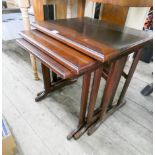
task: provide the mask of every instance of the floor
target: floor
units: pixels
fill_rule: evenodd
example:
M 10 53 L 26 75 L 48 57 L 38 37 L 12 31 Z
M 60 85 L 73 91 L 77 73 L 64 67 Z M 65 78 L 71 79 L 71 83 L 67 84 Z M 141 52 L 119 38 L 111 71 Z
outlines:
M 19 32 L 23 30 L 23 24 L 22 17 L 21 13 L 13 13 L 9 14 L 3 14 L 2 17 L 2 33 L 3 31 L 2 36 L 3 40 L 7 41 L 8 40 L 19 38 L 20 38 Z M 30 16 L 32 15 L 29 16 L 31 21 L 32 23 L 34 20 L 34 16 Z
M 97 131 L 93 135 L 89 137 L 85 134 L 82 138 L 76 141 L 74 140 L 68 141 L 66 138 L 67 134 L 77 125 L 78 118 L 82 79 L 80 77 L 75 84 L 63 88 L 50 94 L 46 99 L 38 103 L 34 101 L 37 92 L 41 91 L 43 89 L 43 85 L 39 62 L 36 63 L 38 64 L 40 81 L 34 81 L 29 58 L 29 54 L 20 48 L 16 44 L 14 39 L 17 37 L 17 32 L 16 28 L 11 26 L 11 22 L 18 23 L 18 18 L 13 21 L 3 22 L 3 40 L 3 114 L 7 120 L 16 141 L 17 146 L 16 155 L 93 155 L 152 155 L 153 143 L 152 135 L 153 125 L 153 98 L 152 94 L 146 97 L 142 96 L 140 92 L 146 85 L 152 82 L 152 70 L 153 66 L 152 63 L 148 64 L 140 61 L 126 95 L 127 104 L 107 119 Z M 100 103 L 105 82 L 102 80 L 97 102 Z M 123 82 L 123 79 L 121 79 L 116 100 Z M 126 69 L 129 69 L 130 61 L 126 65 Z M 19 29 L 22 30 L 22 25 L 18 25 Z M 6 14 L 5 19 L 8 18 Z M 14 15 L 8 15 L 12 17 Z M 16 14 L 15 16 L 20 16 Z

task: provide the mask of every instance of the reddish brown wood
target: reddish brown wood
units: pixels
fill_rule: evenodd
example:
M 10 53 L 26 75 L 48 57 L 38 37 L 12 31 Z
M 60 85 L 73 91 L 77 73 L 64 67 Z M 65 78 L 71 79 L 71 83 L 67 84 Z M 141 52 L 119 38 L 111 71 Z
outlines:
M 106 72 L 103 70 L 102 72 L 102 76 L 106 81 L 108 77 L 108 76 Z
M 97 69 L 94 73 L 94 77 L 92 86 L 92 90 L 91 91 L 89 104 L 87 118 L 87 123 L 90 124 L 92 120 L 93 115 L 96 101 L 99 88 L 100 84 L 100 82 L 102 74 L 102 68 Z
M 55 15 L 56 19 L 65 19 L 67 16 L 67 1 L 65 0 L 53 0 L 51 1 L 54 5 L 55 3 Z M 50 4 L 50 1 L 49 2 Z
M 89 87 L 90 85 L 91 73 L 89 73 L 84 75 L 83 76 L 82 92 L 81 101 L 81 106 L 80 115 L 79 124 L 83 124 L 85 121 L 86 110 L 88 103 L 87 105 L 88 99 Z
M 89 132 L 92 133 L 98 128 L 106 117 L 109 106 L 110 106 L 110 109 L 112 109 L 112 104 L 117 88 L 123 71 L 127 58 L 127 56 L 124 57 L 112 63 L 109 71 L 108 78 L 106 82 L 106 86 L 105 87 L 103 96 L 101 106 L 101 111 L 99 115 L 100 115 L 99 117 L 99 121 L 97 121 L 93 127 L 92 126 Z M 92 118 L 91 120 L 93 120 Z
M 142 50 L 142 49 L 137 50 L 139 51 L 135 51 L 134 59 L 128 74 L 126 78 L 126 80 L 123 87 L 122 91 L 117 104 L 119 105 L 123 100 L 125 95 L 128 88 L 133 75 L 136 68 L 139 60 L 141 56 Z
M 120 26 L 124 26 L 125 24 L 128 13 L 129 7 L 123 6 L 114 5 L 110 4 L 104 4 L 101 16 L 101 20 L 103 20 L 107 23 L 108 23 Z
M 80 131 L 81 131 L 81 130 L 85 125 L 86 117 L 85 119 L 86 115 L 86 110 L 88 102 L 88 97 L 90 82 L 91 77 L 91 73 L 86 73 L 88 74 L 83 75 L 83 82 L 82 86 L 81 101 L 80 113 L 79 118 L 79 123 L 76 129 L 71 132 L 67 137 L 68 141 L 69 140 L 73 137 L 74 137 L 74 135 Z
M 37 97 L 35 99 L 36 102 L 41 100 L 45 98 L 51 90 L 51 80 L 49 67 L 48 69 L 42 62 L 41 64 L 43 77 L 44 87 L 44 91 L 41 92 L 37 94 Z
M 33 31 L 25 31 L 20 33 L 27 41 L 31 43 L 45 53 L 69 69 L 76 74 L 81 74 L 86 71 L 88 71 L 97 66 L 98 64 L 98 62 L 83 54 L 71 48 L 44 34 L 36 30 L 31 30 Z
M 99 21 L 95 19 L 93 19 L 86 17 L 81 18 L 65 19 L 61 20 L 49 21 L 38 22 L 31 24 L 34 26 L 39 30 L 52 37 L 88 55 L 96 59 L 97 60 L 104 62 L 121 55 L 123 54 L 127 54 L 132 51 L 130 50 L 135 48 L 135 46 L 143 46 L 149 42 L 152 38 L 152 33 L 149 33 L 134 29 L 125 27 L 120 27 L 115 25 L 109 24 L 103 21 Z M 53 32 L 58 32 L 56 33 Z
M 57 82 L 59 78 L 57 77 L 57 73 L 56 75 L 52 70 L 52 78 L 53 82 Z
M 101 120 L 102 118 L 106 113 L 108 106 L 112 105 L 113 100 L 119 83 L 124 67 L 127 59 L 127 56 L 126 56 L 122 58 L 118 60 L 117 60 L 111 64 L 111 67 L 109 71 L 108 78 L 106 82 L 106 86 L 105 87 L 103 96 L 102 101 L 102 108 L 101 108 L 102 110 L 100 118 Z
M 129 0 L 131 1 L 127 0 L 93 0 L 91 1 L 105 4 L 109 4 L 122 6 L 135 7 L 149 7 L 153 6 L 153 0 Z
M 44 90 L 38 93 L 36 98 L 35 99 L 36 102 L 40 101 L 45 98 L 48 94 L 65 86 L 72 84 L 77 81 L 75 80 L 77 79 L 65 79 L 63 80 L 64 79 L 60 80 L 59 81 L 55 83 L 51 83 L 51 86 L 49 92 L 47 92 Z
M 93 123 L 91 125 L 88 129 L 88 132 L 87 133 L 89 136 L 93 134 L 100 126 L 106 119 L 119 109 L 126 104 L 126 101 L 122 102 L 121 101 L 120 105 L 116 105 L 112 108 L 107 111 L 106 115 L 103 115 L 105 116 L 101 119 L 103 120 L 99 120 L 99 119 Z M 98 112 L 97 116 L 99 114 Z
M 86 118 L 86 123 L 83 127 L 79 129 L 79 131 L 74 134 L 74 139 L 78 139 L 85 133 L 92 123 L 94 123 L 95 120 L 93 120 L 94 109 L 96 101 L 99 88 L 101 78 L 102 74 L 102 68 L 98 68 L 94 73 L 94 77 L 91 91 L 89 104 L 87 117 Z
M 51 81 L 50 72 L 49 68 L 48 68 L 42 63 L 41 62 L 42 71 L 44 84 L 44 88 L 47 93 L 51 92 L 50 91 L 51 85 Z
M 62 78 L 64 79 L 74 77 L 72 76 L 76 76 L 73 73 L 63 66 L 48 56 L 44 53 L 42 52 L 34 46 L 23 39 L 18 39 L 16 40 L 19 45 L 26 50 L 32 54 L 37 58 L 43 63 L 56 73 Z
M 85 8 L 86 0 L 78 0 L 78 5 L 77 16 L 80 17 L 84 17 Z
M 86 18 L 76 18 L 74 19 L 68 19 L 43 22 L 38 22 L 35 26 L 39 31 L 36 30 L 24 32 L 22 34 L 26 40 L 20 38 L 18 42 L 21 46 L 39 58 L 44 65 L 42 65 L 45 91 L 38 94 L 37 101 L 43 99 L 50 92 L 75 81 L 69 78 L 84 74 L 83 80 L 81 100 L 81 104 L 79 122 L 78 126 L 68 137 L 68 139 L 74 138 L 77 139 L 83 135 L 88 129 L 88 134 L 92 134 L 102 123 L 106 118 L 119 108 L 125 104 L 122 102 L 137 64 L 140 56 L 140 52 L 135 51 L 135 58 L 128 75 L 122 71 L 123 70 L 128 54 L 135 50 L 148 44 L 152 39 L 152 34 L 128 28 L 111 25 L 94 19 Z M 101 106 L 95 110 L 96 100 L 100 83 L 101 76 L 104 76 L 107 80 Z M 118 103 L 114 107 L 112 103 L 122 74 L 126 79 L 126 81 Z M 87 104 L 90 81 L 90 75 L 95 69 L 95 71 L 90 98 L 89 107 Z M 53 83 L 50 79 L 49 69 L 55 72 L 53 74 Z M 56 74 L 57 74 L 64 79 L 57 78 Z M 96 61 L 96 60 L 104 62 L 103 64 Z M 95 58 L 95 60 L 89 57 Z M 102 71 L 102 70 L 104 70 L 104 75 Z
M 125 72 L 124 73 L 123 71 L 122 75 L 126 80 L 128 76 Z
M 43 0 L 34 0 L 32 1 L 33 7 L 35 18 L 37 21 L 43 21 L 44 20 L 44 16 L 43 5 Z

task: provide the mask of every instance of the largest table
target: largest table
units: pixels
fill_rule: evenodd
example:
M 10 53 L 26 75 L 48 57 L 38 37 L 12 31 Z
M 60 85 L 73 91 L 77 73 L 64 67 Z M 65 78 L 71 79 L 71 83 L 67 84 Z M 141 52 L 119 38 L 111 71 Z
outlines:
M 57 42 L 54 41 L 50 42 L 54 45 L 60 43 L 62 47 L 65 46 L 64 49 L 70 51 L 70 54 L 78 55 L 82 60 L 85 56 L 87 61 L 82 63 L 85 66 L 84 69 L 80 68 L 80 65 L 75 58 L 69 60 L 72 64 L 68 63 L 68 58 L 67 56 L 58 57 L 55 53 L 53 54 L 48 50 L 51 46 L 46 42 L 47 48 L 43 48 L 38 42 L 43 42 L 43 40 L 37 40 L 37 38 L 29 34 L 31 32 L 25 32 L 21 35 L 28 41 L 39 48 L 49 56 L 50 56 L 61 63 L 63 60 L 63 65 L 68 69 L 76 72 L 76 76 L 83 75 L 83 81 L 81 103 L 81 108 L 78 127 L 69 134 L 68 139 L 74 138 L 77 139 L 84 133 L 88 130 L 88 135 L 91 135 L 102 123 L 106 118 L 119 108 L 125 103 L 124 96 L 126 92 L 138 62 L 141 55 L 141 49 L 152 42 L 152 33 L 137 30 L 125 27 L 120 27 L 113 25 L 108 24 L 103 21 L 98 20 L 85 17 L 81 18 L 63 19 L 60 20 L 38 22 L 31 24 L 38 30 L 33 32 L 42 38 L 46 38 L 46 41 L 51 39 L 57 40 Z M 95 110 L 96 100 L 102 76 L 106 81 L 105 86 L 101 103 L 99 107 Z M 115 96 L 121 76 L 125 77 L 125 82 L 122 91 L 118 100 L 117 104 L 113 105 L 114 96 Z M 124 67 L 126 63 L 129 53 L 134 53 L 134 59 L 132 63 L 131 67 L 128 73 L 124 73 Z M 49 73 L 48 69 L 43 65 L 44 83 L 47 88 L 48 86 L 49 76 L 47 76 Z M 92 71 L 94 74 L 89 101 L 88 100 L 88 95 L 90 82 L 90 78 Z M 57 54 L 62 55 L 62 52 L 57 49 Z M 83 54 L 81 57 L 77 52 Z

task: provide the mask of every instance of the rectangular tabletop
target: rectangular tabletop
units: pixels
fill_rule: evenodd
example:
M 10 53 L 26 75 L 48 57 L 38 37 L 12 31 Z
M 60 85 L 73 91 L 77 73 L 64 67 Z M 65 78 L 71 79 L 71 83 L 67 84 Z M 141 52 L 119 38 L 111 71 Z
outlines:
M 85 17 L 80 18 L 62 19 L 51 21 L 44 21 L 33 23 L 31 24 L 35 27 L 40 31 L 41 31 L 54 38 L 86 54 L 94 58 L 103 62 L 110 59 L 129 51 L 133 49 L 137 46 L 141 46 L 142 47 L 146 45 L 149 41 L 152 41 L 152 33 L 150 33 L 125 27 L 120 27 L 113 25 L 108 24 L 103 21 L 101 21 L 94 19 L 86 17 Z
M 27 51 L 32 54 L 37 58 L 44 64 L 57 74 L 62 78 L 65 79 L 70 78 L 76 75 L 74 74 L 69 70 L 54 60 L 43 52 L 41 51 L 37 48 L 25 40 L 23 39 L 18 39 L 16 40 L 18 44 L 18 45 L 25 49 Z
M 20 33 L 23 37 L 26 40 L 51 57 L 62 65 L 64 66 L 76 74 L 81 74 L 94 68 L 99 64 L 97 61 L 82 53 L 77 51 L 74 49 L 58 41 L 39 31 L 35 30 L 30 30 L 32 31 L 24 31 Z

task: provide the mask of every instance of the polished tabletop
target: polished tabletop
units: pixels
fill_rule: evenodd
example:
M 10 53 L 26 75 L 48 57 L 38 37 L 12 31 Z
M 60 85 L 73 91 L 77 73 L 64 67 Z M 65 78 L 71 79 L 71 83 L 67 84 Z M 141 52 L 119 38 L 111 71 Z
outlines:
M 99 20 L 86 17 L 81 17 L 83 18 L 78 18 L 64 19 L 38 22 L 31 24 L 35 27 L 41 31 L 55 38 L 84 53 L 87 54 L 92 57 L 103 62 L 108 59 L 125 52 L 131 50 L 137 46 L 145 46 L 148 42 L 152 41 L 152 32 L 147 32 L 134 29 L 126 27 L 119 27 L 115 25 L 111 25 Z
M 16 40 L 17 44 L 30 53 L 40 60 L 41 62 L 53 71 L 60 77 L 64 79 L 70 78 L 74 76 L 72 72 L 68 69 L 50 57 L 43 52 L 35 46 L 24 39 L 22 38 Z
M 98 66 L 98 62 L 91 58 L 92 57 L 87 56 L 84 54 L 60 42 L 37 30 L 32 30 L 30 31 L 22 31 L 20 34 L 24 39 L 32 44 L 42 51 L 50 57 L 51 57 L 58 62 L 69 69 L 74 73 L 78 75 L 84 73 L 84 72 L 97 66 Z

